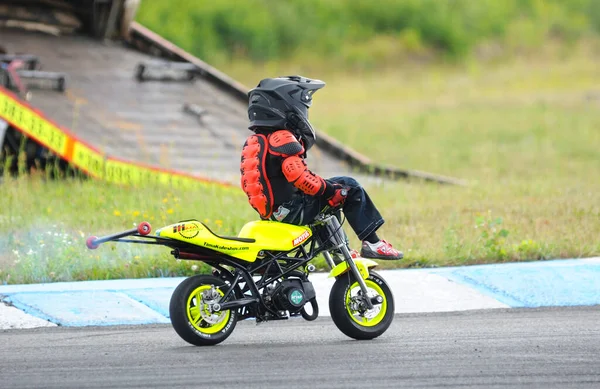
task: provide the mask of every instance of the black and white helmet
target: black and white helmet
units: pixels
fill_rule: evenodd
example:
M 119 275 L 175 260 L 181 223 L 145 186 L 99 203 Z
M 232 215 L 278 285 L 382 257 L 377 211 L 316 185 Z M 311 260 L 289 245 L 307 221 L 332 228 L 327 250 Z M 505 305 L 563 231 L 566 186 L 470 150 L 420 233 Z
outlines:
M 275 130 L 282 129 L 287 129 L 293 132 L 303 140 L 305 150 L 309 149 L 314 145 L 316 138 L 315 132 L 308 119 L 308 109 L 312 104 L 312 96 L 314 92 L 324 87 L 325 83 L 320 80 L 314 80 L 299 76 L 285 76 L 287 77 L 269 78 L 261 80 L 257 87 L 248 92 L 249 101 L 248 114 L 250 122 L 249 129 L 254 131 L 271 129 Z

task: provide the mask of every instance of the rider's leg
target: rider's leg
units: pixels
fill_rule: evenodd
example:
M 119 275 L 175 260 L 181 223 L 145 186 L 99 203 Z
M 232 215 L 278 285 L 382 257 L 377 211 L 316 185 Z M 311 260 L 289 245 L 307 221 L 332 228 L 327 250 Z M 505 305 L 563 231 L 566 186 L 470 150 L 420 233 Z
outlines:
M 347 197 L 342 209 L 350 225 L 357 236 L 362 242 L 361 256 L 366 258 L 389 259 L 399 259 L 403 258 L 403 254 L 399 251 L 395 249 L 387 241 L 380 239 L 375 232 L 384 224 L 384 220 L 373 202 L 366 191 L 356 180 L 350 177 L 341 176 L 328 179 L 331 181 L 345 186 L 349 188 Z

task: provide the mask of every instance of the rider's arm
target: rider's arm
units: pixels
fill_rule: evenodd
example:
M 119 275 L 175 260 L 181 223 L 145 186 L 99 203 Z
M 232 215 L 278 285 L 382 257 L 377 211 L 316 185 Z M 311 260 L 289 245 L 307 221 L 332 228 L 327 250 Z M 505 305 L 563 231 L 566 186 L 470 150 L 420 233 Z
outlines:
M 299 157 L 304 153 L 304 149 L 302 145 L 289 130 L 281 130 L 270 135 L 269 140 L 269 153 L 283 157 L 282 168 L 283 173 L 288 182 L 292 183 L 297 188 L 308 195 L 315 196 L 319 196 L 323 195 L 327 198 L 331 197 L 335 192 L 334 186 L 318 175 L 310 171 L 303 158 Z
M 312 196 L 319 196 L 323 195 L 327 198 L 331 197 L 335 191 L 334 186 L 318 175 L 309 170 L 305 161 L 300 156 L 291 156 L 283 160 L 282 167 L 283 173 L 287 180 L 303 192 Z

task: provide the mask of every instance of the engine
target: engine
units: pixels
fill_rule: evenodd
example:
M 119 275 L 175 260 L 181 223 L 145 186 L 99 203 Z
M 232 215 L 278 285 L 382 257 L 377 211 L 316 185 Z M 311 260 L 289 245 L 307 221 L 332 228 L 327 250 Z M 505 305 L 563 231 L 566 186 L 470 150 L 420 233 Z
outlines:
M 299 312 L 305 304 L 316 296 L 314 288 L 311 282 L 298 279 L 287 279 L 278 284 L 269 294 L 274 308 L 280 311 L 288 311 L 292 314 Z

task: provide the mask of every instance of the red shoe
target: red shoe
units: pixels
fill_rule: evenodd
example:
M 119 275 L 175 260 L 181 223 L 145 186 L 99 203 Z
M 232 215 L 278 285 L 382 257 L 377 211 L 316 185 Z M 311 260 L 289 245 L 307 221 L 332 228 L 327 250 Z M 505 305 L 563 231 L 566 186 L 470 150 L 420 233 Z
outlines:
M 363 258 L 379 259 L 386 260 L 398 260 L 403 258 L 403 253 L 393 248 L 391 244 L 390 244 L 384 240 L 380 240 L 378 243 L 372 244 L 364 241 L 362 245 L 361 253 L 360 253 Z

